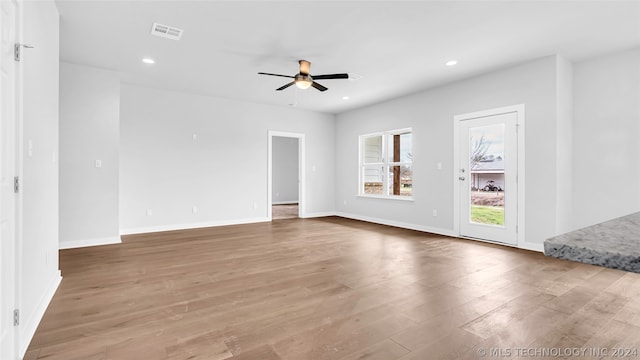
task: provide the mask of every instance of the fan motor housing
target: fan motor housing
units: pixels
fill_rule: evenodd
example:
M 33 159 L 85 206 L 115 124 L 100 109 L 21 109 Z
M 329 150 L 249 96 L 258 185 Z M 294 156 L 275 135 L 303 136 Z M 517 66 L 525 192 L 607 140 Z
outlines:
M 313 80 L 311 76 L 309 75 L 298 74 L 295 76 L 295 80 L 296 82 L 301 81 L 305 81 L 312 82 Z

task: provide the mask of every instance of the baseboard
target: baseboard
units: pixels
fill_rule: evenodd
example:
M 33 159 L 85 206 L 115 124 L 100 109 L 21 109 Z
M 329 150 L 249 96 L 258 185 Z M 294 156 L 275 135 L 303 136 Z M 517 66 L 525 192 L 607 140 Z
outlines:
M 340 212 L 338 212 L 333 215 L 345 218 L 363 221 L 385 225 L 408 229 L 413 230 L 447 236 L 454 237 L 458 236 L 451 230 L 439 228 L 436 228 L 425 226 L 395 221 L 386 219 L 374 218 L 366 216 Z
M 121 243 L 121 240 L 119 236 L 111 237 L 89 239 L 84 240 L 66 241 L 61 241 L 59 245 L 60 250 L 66 249 L 79 248 L 85 247 L 106 245 L 117 244 Z
M 543 243 L 539 243 L 523 242 L 522 244 L 518 244 L 518 248 L 537 252 L 544 253 L 544 245 Z
M 459 235 L 455 234 L 452 230 L 428 227 L 420 225 L 399 222 L 391 220 L 375 218 L 360 215 L 338 212 L 333 214 L 333 215 L 345 218 L 364 221 L 374 223 L 425 232 L 452 237 L 461 238 Z M 478 239 L 469 239 L 472 240 L 518 248 L 538 252 L 544 252 L 543 244 L 527 242 L 525 242 L 516 246 L 512 245 Z M 328 214 L 322 216 L 332 216 Z
M 356 220 L 391 226 L 413 230 L 457 238 L 460 237 L 451 230 L 395 221 L 386 219 L 375 218 L 361 215 L 341 212 L 316 212 L 314 213 L 307 213 L 300 217 L 305 218 L 312 218 L 336 216 Z M 267 222 L 272 221 L 267 217 L 231 220 L 198 223 L 170 225 L 142 228 L 124 229 L 120 231 L 121 235 L 128 235 L 157 232 L 212 227 L 247 224 L 252 223 Z M 543 252 L 543 244 L 526 242 L 517 246 L 517 248 L 539 252 Z M 85 243 L 83 246 L 105 245 L 103 244 L 89 244 Z M 81 247 L 81 246 L 71 246 L 63 248 Z M 69 244 L 80 242 L 68 242 Z M 62 243 L 60 249 L 63 249 Z
M 47 289 L 42 296 L 34 312 L 27 317 L 21 316 L 20 333 L 19 359 L 23 358 L 34 335 L 40 322 L 41 321 L 48 306 L 52 300 L 55 293 L 62 279 L 60 271 L 58 270 Z
M 268 217 L 257 217 L 259 218 L 254 218 L 230 220 L 207 222 L 184 224 L 179 224 L 140 228 L 122 229 L 120 232 L 121 235 L 129 235 L 147 233 L 170 231 L 192 229 L 199 228 L 214 227 L 247 224 L 271 221 Z
M 272 202 L 272 205 L 297 205 L 300 203 L 296 200 L 291 200 L 293 201 L 278 201 Z
M 327 217 L 334 216 L 337 214 L 334 212 L 317 212 L 313 213 L 307 213 L 300 217 L 303 218 L 312 218 Z

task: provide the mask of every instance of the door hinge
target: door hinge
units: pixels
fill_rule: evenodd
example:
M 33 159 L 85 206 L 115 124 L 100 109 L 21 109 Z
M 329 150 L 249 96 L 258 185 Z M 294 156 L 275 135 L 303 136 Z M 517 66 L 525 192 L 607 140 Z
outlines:
M 19 309 L 15 309 L 13 312 L 13 325 L 15 326 L 19 326 Z
M 19 193 L 20 189 L 20 181 L 19 176 L 15 176 L 14 179 L 14 193 Z
M 15 43 L 14 48 L 14 60 L 19 62 L 20 60 L 21 62 L 21 50 L 23 47 L 26 48 L 30 48 L 28 49 L 35 48 L 31 45 L 27 44 Z

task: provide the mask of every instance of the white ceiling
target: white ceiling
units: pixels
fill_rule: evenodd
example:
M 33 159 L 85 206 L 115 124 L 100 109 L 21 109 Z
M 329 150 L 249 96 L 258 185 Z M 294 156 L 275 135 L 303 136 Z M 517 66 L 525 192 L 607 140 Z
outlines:
M 71 1 L 57 0 L 61 17 L 61 60 L 119 71 L 123 82 L 239 100 L 299 108 L 330 113 L 338 113 L 533 59 L 558 53 L 575 62 L 609 52 L 640 46 L 640 1 L 318 1 L 99 1 L 93 0 Z M 289 79 L 256 75 L 259 71 L 293 75 L 298 72 L 298 59 L 312 61 L 311 74 L 348 72 L 362 75 L 359 80 L 330 80 L 318 81 L 330 89 L 323 93 L 314 89 L 302 90 L 292 87 L 280 92 L 274 91 Z M 175 41 L 149 35 L 153 21 L 185 30 L 181 41 Z M 143 56 L 157 60 L 155 66 L 141 63 Z M 453 58 L 460 63 L 448 68 L 443 64 Z

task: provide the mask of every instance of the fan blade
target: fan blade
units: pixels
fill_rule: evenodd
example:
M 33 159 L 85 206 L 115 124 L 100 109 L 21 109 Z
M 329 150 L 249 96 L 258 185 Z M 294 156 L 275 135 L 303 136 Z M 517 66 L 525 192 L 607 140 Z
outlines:
M 328 88 L 323 86 L 324 85 L 321 85 L 314 81 L 312 84 L 312 86 L 318 90 L 323 92 L 324 91 L 328 90 Z
M 309 75 L 311 63 L 309 61 L 303 60 L 299 60 L 300 68 L 300 74 L 305 75 Z
M 276 90 L 276 91 L 280 91 L 285 89 L 293 85 L 294 85 L 295 82 L 291 82 L 277 89 Z
M 284 75 L 269 73 L 260 72 L 257 74 L 264 75 L 277 76 L 281 77 L 294 78 L 294 76 Z
M 339 74 L 333 74 L 319 75 L 315 75 L 311 77 L 315 80 L 330 79 L 348 79 L 349 77 L 348 73 L 341 73 Z

